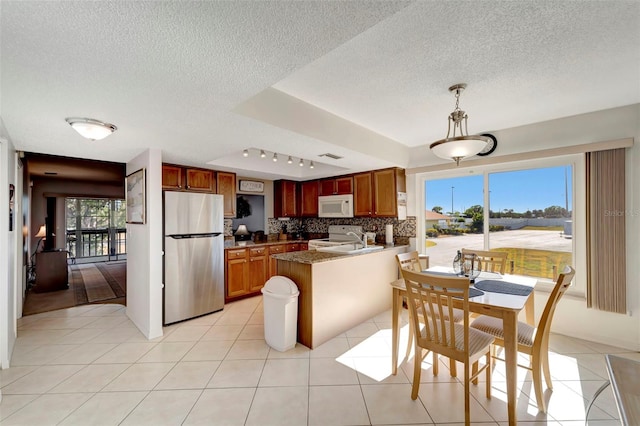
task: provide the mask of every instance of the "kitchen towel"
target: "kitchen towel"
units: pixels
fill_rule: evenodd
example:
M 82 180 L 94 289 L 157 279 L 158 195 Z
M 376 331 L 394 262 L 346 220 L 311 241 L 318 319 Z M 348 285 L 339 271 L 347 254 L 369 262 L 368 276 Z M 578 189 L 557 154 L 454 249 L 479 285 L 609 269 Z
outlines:
M 385 240 L 386 244 L 393 244 L 394 240 L 393 239 L 393 225 L 391 224 L 387 224 L 385 228 Z

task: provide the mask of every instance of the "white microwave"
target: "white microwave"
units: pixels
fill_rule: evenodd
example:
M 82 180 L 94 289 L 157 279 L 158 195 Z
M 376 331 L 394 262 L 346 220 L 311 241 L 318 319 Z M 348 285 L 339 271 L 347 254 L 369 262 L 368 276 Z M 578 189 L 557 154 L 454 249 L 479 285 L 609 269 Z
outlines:
M 347 194 L 343 195 L 318 196 L 318 217 L 339 218 L 350 218 L 354 217 L 353 194 Z

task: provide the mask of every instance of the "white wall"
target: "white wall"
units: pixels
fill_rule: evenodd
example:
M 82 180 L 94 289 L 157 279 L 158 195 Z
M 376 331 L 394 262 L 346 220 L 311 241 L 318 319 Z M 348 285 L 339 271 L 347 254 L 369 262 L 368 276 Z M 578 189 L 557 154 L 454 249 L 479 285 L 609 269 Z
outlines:
M 143 167 L 146 171 L 146 224 L 127 224 L 127 315 L 147 338 L 151 339 L 162 336 L 162 272 L 163 268 L 162 249 L 162 193 L 161 186 L 162 178 L 161 151 L 157 149 L 149 149 L 127 163 L 126 168 L 127 176 Z
M 629 315 L 615 314 L 586 308 L 586 299 L 575 297 L 566 297 L 561 300 L 555 314 L 552 330 L 559 333 L 634 350 L 640 350 L 640 237 L 640 165 L 640 103 L 629 106 L 575 116 L 494 132 L 502 149 L 497 151 L 493 161 L 499 161 L 498 155 L 526 152 L 544 149 L 565 147 L 595 142 L 628 138 L 634 138 L 634 147 L 627 149 L 626 187 L 627 211 L 627 300 Z M 417 206 L 422 198 L 419 192 L 423 190 L 419 173 L 408 175 L 409 208 L 418 218 L 418 232 L 424 233 L 423 222 L 424 209 Z M 536 313 L 540 313 L 547 298 L 547 293 L 536 291 Z M 585 184 L 576 181 L 576 185 Z
M 15 176 L 16 165 L 15 160 L 15 150 L 11 142 L 5 136 L 4 127 L 0 119 L 0 258 L 0 369 L 9 368 L 11 355 L 17 335 L 16 318 L 16 253 L 15 249 L 17 232 L 16 228 L 21 229 L 20 220 L 14 217 L 14 226 L 13 231 L 9 232 L 9 184 L 16 185 Z M 14 192 L 14 201 L 20 197 Z

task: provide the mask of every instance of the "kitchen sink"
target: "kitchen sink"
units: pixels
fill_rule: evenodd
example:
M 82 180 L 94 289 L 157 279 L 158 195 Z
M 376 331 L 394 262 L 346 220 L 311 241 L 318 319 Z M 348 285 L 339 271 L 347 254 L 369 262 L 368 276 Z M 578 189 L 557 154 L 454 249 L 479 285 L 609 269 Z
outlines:
M 362 254 L 382 250 L 385 246 L 370 246 L 365 248 L 362 244 L 345 244 L 337 246 L 327 247 L 321 247 L 317 248 L 317 251 L 330 253 L 351 255 L 356 254 Z

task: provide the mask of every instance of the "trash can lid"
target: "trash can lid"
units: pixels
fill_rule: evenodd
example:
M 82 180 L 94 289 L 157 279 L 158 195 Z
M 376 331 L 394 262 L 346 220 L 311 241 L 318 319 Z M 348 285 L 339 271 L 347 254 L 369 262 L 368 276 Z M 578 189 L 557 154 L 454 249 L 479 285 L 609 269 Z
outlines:
M 288 295 L 298 295 L 298 289 L 295 283 L 290 279 L 286 277 L 282 276 L 274 276 L 265 283 L 262 293 L 267 292 L 275 294 Z

